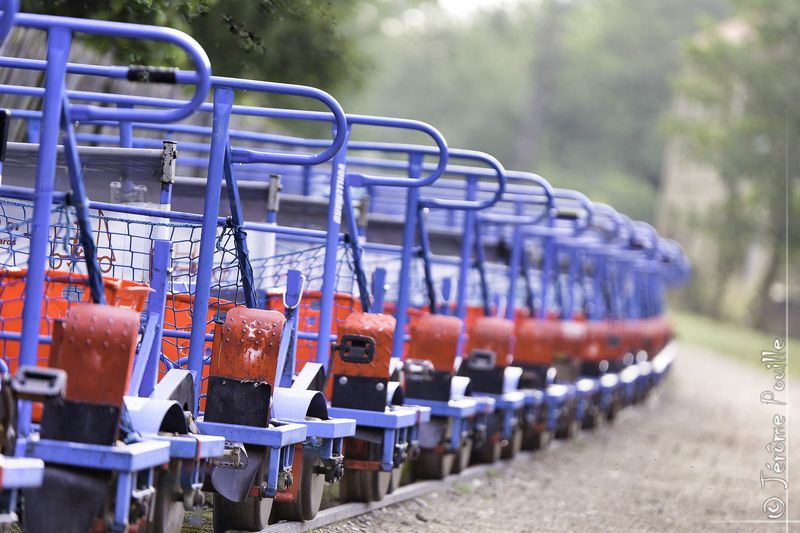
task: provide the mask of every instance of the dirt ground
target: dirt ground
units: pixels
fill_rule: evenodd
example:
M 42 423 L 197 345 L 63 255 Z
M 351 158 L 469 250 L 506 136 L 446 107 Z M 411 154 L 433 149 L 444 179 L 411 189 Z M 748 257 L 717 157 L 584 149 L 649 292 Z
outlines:
M 594 432 L 584 432 L 579 438 L 498 467 L 483 478 L 454 484 L 451 489 L 431 494 L 318 530 L 325 533 L 360 531 L 470 532 L 483 530 L 524 532 L 533 531 L 800 531 L 800 466 L 790 470 L 788 515 L 794 522 L 769 522 L 762 507 L 768 497 L 782 494 L 775 481 L 761 489 L 760 474 L 771 476 L 765 465 L 772 457 L 765 447 L 773 438 L 773 415 L 784 414 L 783 407 L 761 405 L 760 394 L 773 385 L 772 371 L 730 359 L 701 348 L 682 346 L 674 372 L 661 395 L 645 405 L 626 410 L 617 422 Z M 788 457 L 800 457 L 800 425 L 795 417 L 790 417 Z M 788 402 L 800 408 L 800 390 L 793 381 L 788 389 L 798 400 Z

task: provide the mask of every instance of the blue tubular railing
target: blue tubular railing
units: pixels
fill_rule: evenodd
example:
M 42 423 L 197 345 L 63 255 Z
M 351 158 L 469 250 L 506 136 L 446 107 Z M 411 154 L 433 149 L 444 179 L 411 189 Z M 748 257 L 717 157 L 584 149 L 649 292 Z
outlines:
M 188 368 L 198 376 L 202 375 L 206 338 L 205 333 L 209 302 L 222 180 L 227 175 L 228 182 L 234 185 L 231 163 L 240 159 L 249 162 L 304 165 L 319 164 L 332 158 L 339 152 L 347 137 L 348 130 L 344 113 L 338 103 L 329 95 L 320 90 L 302 86 L 278 84 L 228 78 L 214 78 L 215 91 L 213 113 L 213 122 L 199 256 L 193 308 L 188 359 Z M 247 91 L 276 92 L 280 94 L 312 98 L 321 102 L 331 110 L 331 114 L 315 113 L 314 116 L 329 116 L 334 124 L 335 136 L 329 147 L 319 154 L 291 154 L 251 149 L 233 149 L 230 144 L 229 131 L 230 119 L 234 109 L 234 94 L 236 90 Z M 333 258 L 339 241 L 338 222 L 333 236 L 329 230 L 326 235 L 326 245 L 334 249 Z M 280 113 L 286 117 L 307 116 L 303 111 Z M 197 403 L 201 392 L 201 379 L 197 379 L 195 383 Z M 234 223 L 241 227 L 244 223 L 239 212 L 234 211 L 237 218 Z M 236 198 L 231 196 L 232 208 L 236 209 Z M 336 189 L 336 179 L 332 179 L 332 191 Z M 198 402 L 194 407 L 195 413 L 199 407 Z M 246 252 L 241 254 L 246 261 Z
M 401 119 L 355 115 L 348 115 L 348 124 L 398 129 L 414 130 L 427 135 L 434 141 L 436 148 L 430 148 L 411 145 L 396 145 L 393 150 L 396 153 L 405 153 L 408 157 L 408 177 L 379 176 L 361 173 L 347 173 L 345 170 L 347 151 L 355 145 L 360 150 L 367 146 L 375 146 L 382 143 L 348 143 L 347 147 L 339 154 L 337 164 L 332 171 L 332 178 L 337 182 L 336 194 L 332 203 L 328 217 L 329 233 L 332 225 L 336 225 L 337 237 L 340 221 L 342 206 L 349 211 L 349 230 L 356 268 L 358 285 L 364 311 L 369 311 L 370 305 L 361 260 L 362 250 L 358 241 L 358 231 L 356 226 L 352 203 L 348 201 L 350 197 L 350 186 L 383 186 L 408 188 L 408 198 L 416 196 L 420 188 L 436 181 L 446 170 L 450 153 L 444 138 L 438 130 L 423 122 Z M 326 243 L 326 251 L 320 314 L 319 339 L 326 339 L 330 337 L 333 317 L 333 303 L 335 287 L 334 272 L 337 249 L 332 243 Z M 317 351 L 317 362 L 327 366 L 331 347 L 327 342 L 318 342 Z M 439 157 L 436 166 L 427 175 L 423 175 L 424 156 L 428 154 Z M 405 243 L 409 232 L 407 223 L 403 238 Z M 404 330 L 395 329 L 402 332 L 399 336 L 401 343 L 404 336 Z M 395 334 L 395 349 L 398 342 L 398 335 Z
M 424 175 L 421 171 L 412 177 L 379 176 L 345 172 L 346 151 L 342 150 L 333 160 L 331 174 L 331 198 L 325 256 L 326 262 L 323 283 L 320 317 L 320 338 L 329 338 L 333 311 L 334 281 L 336 253 L 340 240 L 339 231 L 346 189 L 345 181 L 372 186 L 395 186 L 416 189 L 431 184 L 443 174 L 448 165 L 448 154 L 446 142 L 441 134 L 433 127 L 420 121 L 359 115 L 346 115 L 346 124 L 342 123 L 343 114 L 308 111 L 294 111 L 235 106 L 232 101 L 209 108 L 203 105 L 202 110 L 215 110 L 225 108 L 228 116 L 235 113 L 280 118 L 332 121 L 336 123 L 337 141 L 312 159 L 294 153 L 268 152 L 246 148 L 231 147 L 229 151 L 231 161 L 236 163 L 267 164 L 310 165 L 321 163 L 339 148 L 352 127 L 356 125 L 417 131 L 430 137 L 435 146 L 431 147 L 398 144 L 357 142 L 349 143 L 347 147 L 356 146 L 360 150 L 385 149 L 394 153 L 405 153 L 414 159 L 432 155 L 438 158 L 436 164 L 427 168 L 428 173 Z M 237 138 L 293 146 L 320 147 L 323 142 L 267 134 L 227 130 L 227 139 Z M 89 100 L 97 99 L 107 103 L 144 104 L 158 106 L 170 106 L 176 103 L 135 97 L 115 97 L 76 92 L 74 97 Z M 200 135 L 209 135 L 209 128 L 185 125 L 167 126 L 134 122 L 131 127 Z M 227 78 L 213 78 L 214 88 L 259 90 L 245 81 Z M 198 371 L 202 352 L 200 345 L 200 332 L 193 334 L 190 351 L 190 369 Z M 326 365 L 330 348 L 327 343 L 319 343 L 317 360 Z M 198 280 L 210 266 L 203 264 L 208 261 L 201 247 Z M 217 213 L 219 202 L 206 197 L 206 213 Z M 209 171 L 207 195 L 217 188 L 216 177 Z M 212 127 L 212 146 L 210 150 L 212 159 L 217 141 Z M 197 301 L 203 301 L 204 288 L 198 286 Z M 476 153 L 464 151 L 464 159 L 476 159 Z M 365 283 L 359 283 L 362 299 L 367 296 Z M 285 86 L 261 83 L 262 90 Z M 190 148 L 206 151 L 200 142 Z M 224 157 L 211 165 L 225 165 Z M 0 86 L 0 93 L 15 90 Z M 359 253 L 358 243 L 354 243 L 355 254 Z M 296 94 L 283 89 L 283 94 Z M 98 137 L 82 136 L 87 140 Z M 322 103 L 332 104 L 331 99 Z M 107 142 L 110 137 L 101 137 Z
M 123 38 L 159 41 L 175 45 L 182 49 L 192 61 L 195 71 L 168 70 L 139 67 L 84 65 L 64 62 L 62 66 L 66 73 L 106 77 L 137 82 L 156 82 L 195 85 L 195 92 L 190 99 L 177 108 L 164 111 L 116 108 L 105 108 L 97 106 L 70 105 L 72 120 L 83 121 L 102 120 L 123 121 L 174 122 L 182 119 L 193 113 L 205 100 L 211 87 L 211 69 L 208 57 L 195 40 L 182 32 L 169 28 L 123 23 L 21 13 L 14 18 L 14 25 L 65 34 L 68 52 L 72 34 L 77 33 Z M 50 61 L 2 57 L 0 61 L 0 67 L 45 71 L 49 73 Z
M 4 0 L 0 3 L 0 7 L 2 10 L 2 14 L 0 14 L 0 43 L 1 45 L 10 32 L 14 24 L 14 19 L 19 10 L 19 0 Z
M 50 212 L 52 205 L 59 133 L 65 128 L 67 149 L 73 150 L 72 121 L 92 119 L 125 120 L 154 120 L 163 121 L 178 120 L 190 114 L 206 97 L 210 84 L 210 68 L 207 56 L 196 42 L 185 34 L 169 29 L 130 24 L 93 21 L 40 15 L 18 14 L 14 17 L 14 25 L 47 31 L 47 61 L 3 58 L 1 65 L 7 67 L 40 70 L 45 73 L 43 106 L 35 187 L 33 217 L 31 224 L 30 249 L 23 310 L 19 360 L 20 365 L 36 365 L 47 255 Z M 167 77 L 170 82 L 195 84 L 196 88 L 192 99 L 181 108 L 162 112 L 141 110 L 110 109 L 93 106 L 71 105 L 65 94 L 65 78 L 68 73 L 77 72 L 75 66 L 68 63 L 73 33 L 104 35 L 109 37 L 156 40 L 174 44 L 183 49 L 195 64 L 197 72 L 181 74 L 174 72 Z M 114 78 L 136 79 L 133 68 L 92 66 L 87 73 Z M 70 165 L 70 178 L 75 193 L 80 195 L 82 184 L 74 153 L 66 154 Z M 20 414 L 20 432 L 25 436 L 29 430 L 31 407 L 30 402 L 22 402 Z M 93 261 L 86 265 L 96 284 L 99 272 Z M 86 216 L 85 198 L 76 198 L 79 205 L 78 217 Z M 84 231 L 88 228 L 88 221 L 83 220 Z M 152 72 L 146 69 L 138 72 Z
M 408 320 L 411 284 L 411 261 L 415 251 L 415 239 L 418 226 L 421 222 L 420 211 L 427 208 L 438 208 L 471 212 L 489 208 L 500 200 L 505 192 L 507 181 L 506 172 L 501 163 L 490 155 L 472 150 L 449 149 L 450 160 L 459 159 L 483 164 L 487 168 L 453 165 L 445 165 L 444 172 L 448 174 L 460 174 L 476 184 L 480 176 L 493 178 L 497 183 L 490 197 L 482 200 L 471 198 L 465 200 L 428 198 L 420 198 L 420 187 L 425 186 L 430 189 L 441 174 L 441 162 L 427 178 L 419 178 L 426 167 L 421 160 L 424 155 L 431 153 L 431 148 L 402 144 L 358 142 L 349 144 L 360 150 L 387 152 L 407 152 L 411 154 L 408 162 L 377 160 L 356 157 L 355 162 L 358 166 L 407 171 L 409 178 L 391 177 L 377 177 L 361 173 L 348 173 L 348 186 L 391 186 L 407 187 L 403 233 L 401 239 L 399 280 L 395 312 L 396 326 L 393 343 L 393 355 L 400 358 L 404 350 L 405 331 Z
M 344 113 L 334 98 L 324 91 L 311 87 L 278 83 L 217 77 L 211 76 L 211 82 L 213 87 L 301 97 L 316 100 L 330 109 L 330 113 L 274 108 L 261 108 L 249 106 L 233 105 L 231 114 L 267 118 L 331 122 L 335 131 L 345 131 L 346 119 Z M 232 163 L 255 163 L 259 162 L 295 165 L 315 165 L 330 160 L 343 144 L 346 136 L 342 133 L 334 136 L 333 140 L 319 140 L 314 146 L 325 150 L 311 154 L 303 154 L 283 152 L 267 152 L 244 148 L 232 148 Z M 186 102 L 181 100 L 77 91 L 66 91 L 71 100 L 89 101 L 120 106 L 145 106 L 157 108 L 181 108 Z M 85 124 L 105 125 L 123 128 L 123 123 L 131 128 L 164 132 L 169 134 L 182 133 L 211 137 L 213 128 L 194 125 L 153 123 L 137 121 L 83 120 Z M 34 97 L 44 97 L 44 90 L 40 88 L 0 85 L 0 94 Z M 105 144 L 121 144 L 119 136 L 92 134 L 78 134 L 78 139 Z M 132 138 L 130 143 L 131 147 L 161 147 L 161 140 Z M 42 115 L 36 111 L 13 109 L 11 118 L 28 119 L 39 119 Z M 182 148 L 210 153 L 210 145 L 205 143 L 182 143 Z M 213 113 L 213 103 L 205 103 L 197 107 L 197 111 Z M 248 140 L 262 140 L 269 134 L 253 134 Z M 237 138 L 236 130 L 229 130 L 229 138 Z

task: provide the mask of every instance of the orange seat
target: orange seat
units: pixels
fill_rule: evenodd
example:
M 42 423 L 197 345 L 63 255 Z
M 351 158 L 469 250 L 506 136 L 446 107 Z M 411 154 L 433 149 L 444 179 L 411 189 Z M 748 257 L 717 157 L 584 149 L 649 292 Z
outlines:
M 467 342 L 465 352 L 468 354 L 479 351 L 493 353 L 495 357 L 495 367 L 503 368 L 511 364 L 513 360 L 514 344 L 514 322 L 500 317 L 482 317 L 475 318 L 473 325 L 469 332 L 469 338 Z
M 427 314 L 420 316 L 410 324 L 410 339 L 407 349 L 407 358 L 426 360 L 431 362 L 436 371 L 453 372 L 463 323 L 459 318 L 452 316 Z

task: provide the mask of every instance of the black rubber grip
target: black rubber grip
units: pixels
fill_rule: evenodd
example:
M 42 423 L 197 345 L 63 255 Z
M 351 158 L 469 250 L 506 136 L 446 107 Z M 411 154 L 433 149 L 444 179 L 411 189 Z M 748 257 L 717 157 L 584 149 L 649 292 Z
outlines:
M 556 217 L 561 220 L 577 220 L 580 218 L 580 214 L 578 211 L 563 209 L 558 209 Z
M 9 128 L 10 118 L 11 118 L 9 110 L 2 109 L 0 112 L 0 162 L 5 160 L 6 151 L 8 139 Z
M 176 75 L 177 69 L 160 67 L 138 66 L 130 66 L 128 70 L 127 77 L 128 81 L 143 83 L 159 83 L 176 84 Z

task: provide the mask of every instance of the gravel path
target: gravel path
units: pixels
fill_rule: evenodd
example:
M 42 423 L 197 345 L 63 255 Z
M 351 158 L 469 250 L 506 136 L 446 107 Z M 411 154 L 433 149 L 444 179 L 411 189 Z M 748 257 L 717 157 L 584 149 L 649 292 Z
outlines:
M 767 519 L 761 504 L 777 491 L 761 488 L 759 477 L 771 457 L 764 446 L 773 439 L 773 415 L 783 413 L 782 408 L 760 404 L 759 395 L 772 386 L 773 376 L 769 370 L 735 361 L 701 348 L 682 346 L 674 372 L 661 395 L 646 405 L 626 410 L 616 423 L 544 451 L 498 467 L 483 478 L 457 483 L 445 492 L 438 492 L 324 528 L 319 532 L 384 531 L 586 531 L 800 531 L 800 521 L 788 524 L 743 522 Z M 789 514 L 793 520 L 800 520 L 800 465 L 791 472 Z M 789 449 L 789 456 L 800 457 L 800 436 Z M 790 420 L 789 435 L 800 434 L 796 416 Z M 800 398 L 800 390 L 793 381 L 789 391 Z M 794 402 L 800 410 L 800 400 Z

